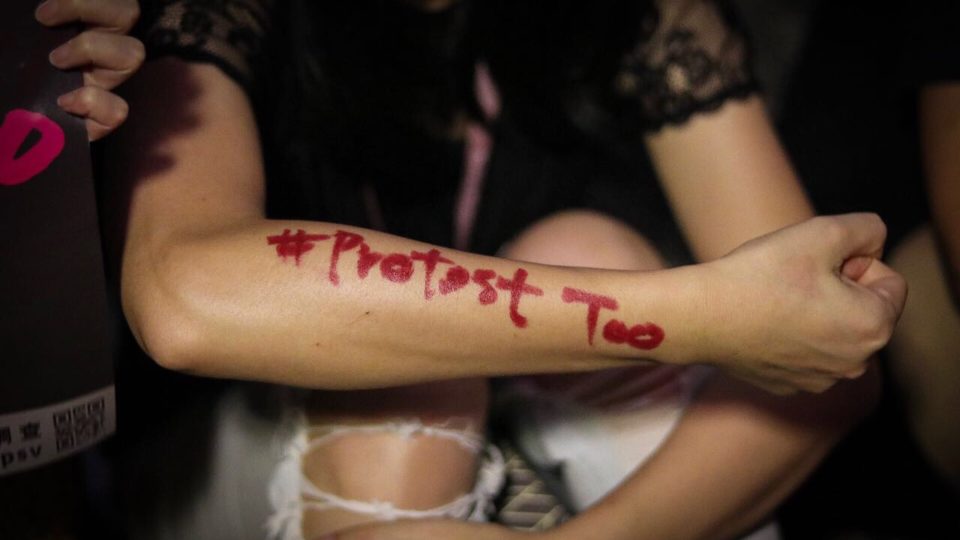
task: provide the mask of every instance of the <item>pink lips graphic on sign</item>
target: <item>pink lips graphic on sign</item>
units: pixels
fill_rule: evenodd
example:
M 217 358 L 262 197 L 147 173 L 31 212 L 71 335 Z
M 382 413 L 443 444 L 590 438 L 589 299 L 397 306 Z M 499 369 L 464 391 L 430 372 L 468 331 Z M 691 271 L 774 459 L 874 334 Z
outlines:
M 0 185 L 13 186 L 26 182 L 42 172 L 53 162 L 63 149 L 65 144 L 65 136 L 61 126 L 42 114 L 21 109 L 14 109 L 5 116 L 0 128 Z M 40 134 L 39 140 L 21 156 L 15 155 L 34 129 Z

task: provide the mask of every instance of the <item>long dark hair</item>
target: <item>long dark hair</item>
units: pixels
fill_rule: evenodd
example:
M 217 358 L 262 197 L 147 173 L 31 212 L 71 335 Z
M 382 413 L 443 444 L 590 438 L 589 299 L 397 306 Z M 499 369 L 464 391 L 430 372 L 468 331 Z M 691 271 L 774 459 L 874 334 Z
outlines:
M 644 3 L 630 0 L 557 0 L 549 3 L 532 0 L 485 0 L 478 2 L 476 31 L 479 51 L 489 66 L 503 96 L 505 113 L 526 133 L 538 143 L 562 147 L 574 143 L 605 142 L 611 137 L 627 134 L 636 123 L 623 121 L 624 110 L 629 105 L 612 92 L 612 83 L 623 55 L 639 40 Z
M 632 134 L 631 104 L 610 91 L 620 58 L 639 37 L 645 4 L 634 0 L 555 0 L 548 3 L 537 0 L 460 0 L 439 12 L 428 12 L 400 0 L 358 0 L 342 1 L 281 0 L 282 31 L 276 33 L 274 58 L 289 59 L 270 68 L 277 83 L 265 96 L 266 141 L 275 147 L 267 155 L 299 184 L 274 197 L 288 209 L 304 200 L 309 206 L 325 200 L 324 208 L 300 208 L 303 215 L 365 224 L 366 210 L 356 196 L 356 184 L 410 166 L 418 181 L 440 188 L 460 173 L 458 166 L 435 150 L 457 144 L 450 136 L 456 123 L 466 117 L 483 121 L 474 96 L 474 68 L 478 61 L 486 62 L 502 96 L 502 121 L 510 121 L 531 143 L 558 153 L 577 147 L 601 146 L 610 139 Z M 333 162 L 351 178 L 316 169 Z

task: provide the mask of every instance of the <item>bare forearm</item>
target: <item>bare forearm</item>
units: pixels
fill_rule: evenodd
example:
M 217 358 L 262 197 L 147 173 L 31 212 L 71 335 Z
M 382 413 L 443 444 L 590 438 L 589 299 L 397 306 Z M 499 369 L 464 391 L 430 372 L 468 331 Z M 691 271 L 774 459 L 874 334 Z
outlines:
M 256 379 L 327 388 L 368 387 L 464 376 L 603 368 L 644 356 L 670 362 L 684 356 L 683 348 L 696 341 L 682 298 L 703 282 L 688 275 L 689 270 L 647 275 L 543 267 L 461 253 L 370 231 L 324 223 L 267 221 L 263 216 L 266 183 L 254 115 L 242 90 L 214 67 L 166 59 L 151 64 L 130 86 L 131 102 L 140 112 L 111 150 L 112 176 L 129 185 L 129 200 L 114 205 L 125 214 L 122 284 L 125 312 L 132 329 L 150 355 L 166 366 L 207 375 Z M 588 293 L 610 298 L 598 308 L 596 326 L 588 333 Z M 604 338 L 604 328 L 616 319 L 610 337 Z
M 748 240 L 814 216 L 812 207 L 771 125 L 761 100 L 754 96 L 743 102 L 728 102 L 718 111 L 693 117 L 688 123 L 678 127 L 669 127 L 648 137 L 647 141 L 653 160 L 678 219 L 697 257 L 702 260 L 711 260 L 719 257 Z
M 689 318 L 698 294 L 692 268 L 645 274 L 542 266 L 448 250 L 372 231 L 325 223 L 258 221 L 195 238 L 171 238 L 152 248 L 128 245 L 124 273 L 124 297 L 128 320 L 147 351 L 164 365 L 206 375 L 276 381 L 314 387 L 369 387 L 464 376 L 594 369 L 623 364 L 643 357 L 671 363 L 690 359 L 695 340 Z
M 878 386 L 875 372 L 869 376 L 841 384 L 826 394 L 776 398 L 741 383 L 718 377 L 707 386 L 688 411 L 676 430 L 657 453 L 609 497 L 557 532 L 561 538 L 578 538 L 582 531 L 594 531 L 594 535 L 612 539 L 662 538 L 685 539 L 721 539 L 738 537 L 761 523 L 811 472 L 845 431 L 873 406 Z
M 464 376 L 603 368 L 642 358 L 665 362 L 710 361 L 785 384 L 778 391 L 825 388 L 836 377 L 860 370 L 864 358 L 886 340 L 903 292 L 898 280 L 881 272 L 852 277 L 856 283 L 836 279 L 836 261 L 876 252 L 881 225 L 866 215 L 811 222 L 744 247 L 735 254 L 708 265 L 651 273 L 639 273 L 544 267 L 442 250 L 428 281 L 426 264 L 434 247 L 383 234 L 329 224 L 267 221 L 263 216 L 266 183 L 254 115 L 242 89 L 213 67 L 162 59 L 149 66 L 129 85 L 131 105 L 140 111 L 110 147 L 107 176 L 118 184 L 113 205 L 116 259 L 122 260 L 122 295 L 127 321 L 145 349 L 163 365 L 213 376 L 251 378 L 317 387 L 354 388 Z M 314 245 L 308 252 L 286 241 L 300 233 Z M 815 352 L 797 367 L 797 349 Z M 337 231 L 362 235 L 363 243 L 353 241 Z M 331 265 L 338 239 L 341 243 L 336 264 Z

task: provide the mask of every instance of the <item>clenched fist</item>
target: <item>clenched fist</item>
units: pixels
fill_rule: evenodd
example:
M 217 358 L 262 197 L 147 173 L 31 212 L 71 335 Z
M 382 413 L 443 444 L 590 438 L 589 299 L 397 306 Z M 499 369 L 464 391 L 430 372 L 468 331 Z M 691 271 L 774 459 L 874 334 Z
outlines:
M 719 320 L 709 321 L 704 333 L 711 358 L 704 360 L 717 365 L 734 375 L 775 393 L 786 394 L 799 390 L 822 392 L 841 379 L 858 377 L 866 371 L 869 357 L 888 342 L 904 305 L 907 288 L 904 279 L 880 261 L 887 230 L 878 216 L 871 214 L 850 214 L 838 216 L 819 217 L 748 242 L 725 257 L 705 265 L 705 302 L 712 304 Z

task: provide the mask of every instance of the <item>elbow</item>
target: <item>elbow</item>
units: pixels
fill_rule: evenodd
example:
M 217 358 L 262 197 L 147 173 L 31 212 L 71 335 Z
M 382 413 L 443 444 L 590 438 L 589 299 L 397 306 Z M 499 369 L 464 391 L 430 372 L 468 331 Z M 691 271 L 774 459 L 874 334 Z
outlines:
M 200 370 L 197 359 L 202 357 L 199 351 L 203 348 L 200 330 L 183 317 L 166 309 L 154 307 L 147 307 L 138 313 L 138 324 L 130 324 L 134 336 L 145 353 L 156 363 L 163 368 L 184 373 L 194 373 Z
M 198 359 L 203 357 L 201 351 L 205 346 L 203 338 L 205 334 L 197 317 L 192 315 L 183 299 L 189 297 L 189 291 L 185 290 L 184 280 L 179 279 L 174 248 L 170 248 L 155 256 L 144 257 L 140 264 L 125 263 L 121 283 L 121 298 L 124 315 L 131 332 L 141 348 L 152 360 L 162 367 L 171 370 L 190 373 L 198 370 Z

